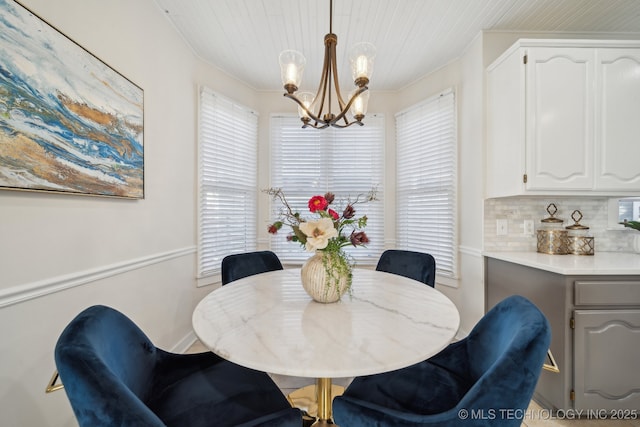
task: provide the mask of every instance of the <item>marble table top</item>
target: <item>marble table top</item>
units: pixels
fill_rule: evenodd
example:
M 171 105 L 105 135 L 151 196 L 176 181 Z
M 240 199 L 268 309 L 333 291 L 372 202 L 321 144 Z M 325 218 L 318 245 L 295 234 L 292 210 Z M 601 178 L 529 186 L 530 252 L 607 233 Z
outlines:
M 458 330 L 460 318 L 455 305 L 440 292 L 422 283 L 396 275 L 364 269 L 354 269 L 352 295 L 345 294 L 338 303 L 324 304 L 313 301 L 305 292 L 300 281 L 300 269 L 286 269 L 243 278 L 213 291 L 199 303 L 193 313 L 192 322 L 196 334 L 203 344 L 215 353 L 237 364 L 270 373 L 301 377 L 332 378 L 350 377 L 385 372 L 412 365 L 437 353 L 449 344 Z

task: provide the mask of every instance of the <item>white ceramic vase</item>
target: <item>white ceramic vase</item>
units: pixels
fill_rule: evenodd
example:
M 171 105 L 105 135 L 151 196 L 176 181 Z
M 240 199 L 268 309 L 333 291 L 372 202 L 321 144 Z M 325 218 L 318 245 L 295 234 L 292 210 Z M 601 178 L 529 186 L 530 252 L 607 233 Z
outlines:
M 315 301 L 323 303 L 330 303 L 339 301 L 343 294 L 349 290 L 351 271 L 341 274 L 334 273 L 332 276 L 327 270 L 332 270 L 333 266 L 328 255 L 321 251 L 318 251 L 304 263 L 301 270 L 301 279 L 304 289 Z M 324 259 L 326 255 L 327 258 L 326 265 Z

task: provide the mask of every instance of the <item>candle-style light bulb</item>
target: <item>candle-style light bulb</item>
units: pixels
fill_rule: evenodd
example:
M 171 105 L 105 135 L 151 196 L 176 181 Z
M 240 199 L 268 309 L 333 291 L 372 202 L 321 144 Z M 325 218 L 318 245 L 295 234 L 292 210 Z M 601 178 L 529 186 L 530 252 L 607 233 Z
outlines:
M 313 103 L 315 99 L 314 94 L 307 92 L 302 92 L 297 95 L 298 98 L 302 103 L 311 113 L 315 115 L 314 107 Z M 299 106 L 298 111 L 299 117 L 304 120 L 310 118 L 308 114 L 304 109 Z
M 288 63 L 286 69 L 286 80 L 284 83 L 285 85 L 290 84 L 294 84 L 295 86 L 297 79 L 298 75 L 298 71 L 295 64 L 291 63 Z
M 368 77 L 368 61 L 366 56 L 362 55 L 361 55 L 357 57 L 356 62 L 356 69 L 355 73 L 356 75 L 354 79 L 360 77 Z
M 362 87 L 367 85 L 372 74 L 374 61 L 376 53 L 376 49 L 374 45 L 370 43 L 365 42 L 354 45 L 351 49 L 349 56 L 352 73 L 352 77 L 357 87 Z
M 279 59 L 281 70 L 281 77 L 284 88 L 290 94 L 296 92 L 300 86 L 304 69 L 306 62 L 306 60 L 300 52 L 293 50 L 285 50 L 280 54 Z
M 362 120 L 366 114 L 368 105 L 369 98 L 370 92 L 367 90 L 356 97 L 350 107 L 350 112 L 354 119 L 358 121 Z M 350 99 L 355 94 L 357 90 L 355 90 L 350 93 Z

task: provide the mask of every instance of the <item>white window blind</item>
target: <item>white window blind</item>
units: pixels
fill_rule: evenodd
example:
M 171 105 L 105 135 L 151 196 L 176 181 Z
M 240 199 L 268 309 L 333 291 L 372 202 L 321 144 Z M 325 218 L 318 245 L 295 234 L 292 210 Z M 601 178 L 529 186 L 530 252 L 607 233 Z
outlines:
M 219 273 L 222 258 L 230 254 L 255 250 L 257 238 L 256 228 L 257 216 L 256 206 L 257 194 L 257 139 L 258 117 L 253 111 L 219 95 L 206 88 L 200 88 L 199 134 L 199 189 L 198 212 L 198 277 L 204 277 Z
M 378 190 L 378 201 L 356 205 L 356 217 L 367 214 L 368 222 L 365 231 L 371 242 L 365 247 L 347 247 L 346 252 L 352 255 L 358 264 L 375 264 L 384 246 L 383 217 L 384 194 L 382 185 L 384 181 L 384 116 L 371 114 L 366 117 L 364 126 L 353 126 L 343 129 L 330 128 L 321 130 L 303 129 L 297 116 L 271 116 L 271 186 L 283 189 L 289 203 L 303 216 L 310 216 L 307 205 L 309 198 L 315 195 L 323 195 L 329 191 L 337 195 L 332 207 L 338 211 L 344 208 L 348 197 L 354 198 L 360 194 L 366 194 L 375 186 Z M 311 256 L 298 243 L 285 241 L 290 229 L 285 226 L 271 240 L 272 248 L 285 263 L 301 263 Z M 272 205 L 272 220 L 276 219 L 281 206 L 276 201 Z
M 399 248 L 430 253 L 436 260 L 438 274 L 451 277 L 457 277 L 457 135 L 455 93 L 450 89 L 437 96 L 424 101 L 396 115 L 397 150 L 397 244 Z

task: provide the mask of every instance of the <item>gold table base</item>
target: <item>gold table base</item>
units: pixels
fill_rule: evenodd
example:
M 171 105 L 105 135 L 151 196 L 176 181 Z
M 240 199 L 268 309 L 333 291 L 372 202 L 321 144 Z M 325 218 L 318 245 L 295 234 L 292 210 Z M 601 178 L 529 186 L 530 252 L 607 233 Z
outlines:
M 319 378 L 316 385 L 310 385 L 299 389 L 289 394 L 287 398 L 292 406 L 301 410 L 305 421 L 305 426 L 307 421 L 315 420 L 311 426 L 317 427 L 329 425 L 334 425 L 332 418 L 332 401 L 334 397 L 341 395 L 344 391 L 344 387 L 331 384 L 331 378 Z

